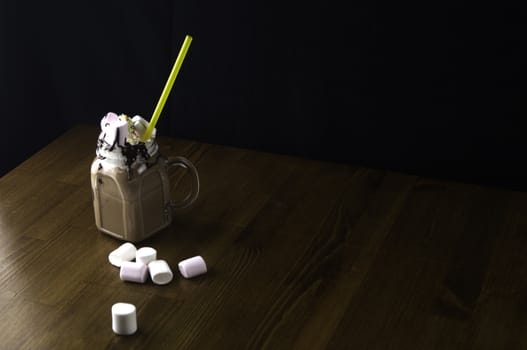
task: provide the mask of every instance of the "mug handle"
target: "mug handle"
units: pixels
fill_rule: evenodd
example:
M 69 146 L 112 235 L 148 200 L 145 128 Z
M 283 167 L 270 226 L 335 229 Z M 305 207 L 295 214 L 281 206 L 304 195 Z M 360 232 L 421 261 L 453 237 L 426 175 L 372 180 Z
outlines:
M 196 168 L 187 158 L 179 156 L 168 157 L 166 164 L 168 168 L 175 166 L 181 167 L 187 169 L 192 177 L 191 190 L 183 200 L 177 202 L 171 199 L 169 204 L 172 209 L 182 209 L 187 207 L 194 203 L 198 197 L 200 186 L 199 176 Z

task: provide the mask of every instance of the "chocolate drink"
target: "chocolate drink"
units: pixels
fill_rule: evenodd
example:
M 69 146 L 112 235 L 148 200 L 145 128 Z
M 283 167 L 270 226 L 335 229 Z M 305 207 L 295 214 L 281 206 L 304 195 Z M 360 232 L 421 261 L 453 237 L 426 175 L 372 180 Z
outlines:
M 172 209 L 178 207 L 186 207 L 196 200 L 199 190 L 199 179 L 196 169 L 186 158 L 180 157 L 167 158 L 159 154 L 154 131 L 150 139 L 141 143 L 140 138 L 148 123 L 142 118 L 138 116 L 131 119 L 124 115 L 118 116 L 113 113 L 108 113 L 101 121 L 101 132 L 98 139 L 96 157 L 92 163 L 91 170 L 91 181 L 96 225 L 99 230 L 110 235 L 123 240 L 135 242 L 143 240 L 171 224 L 172 220 Z M 180 166 L 188 169 L 193 177 L 193 187 L 192 191 L 183 202 L 177 204 L 171 201 L 168 171 L 169 166 Z

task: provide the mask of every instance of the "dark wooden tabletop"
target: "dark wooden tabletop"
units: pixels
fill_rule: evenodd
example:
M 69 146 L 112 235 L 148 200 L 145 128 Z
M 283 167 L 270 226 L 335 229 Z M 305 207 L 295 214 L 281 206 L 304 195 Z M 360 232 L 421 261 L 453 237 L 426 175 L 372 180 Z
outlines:
M 0 179 L 0 349 L 382 349 L 527 349 L 527 195 L 523 193 L 416 177 L 397 173 L 315 161 L 177 139 L 159 138 L 162 154 L 186 156 L 195 164 L 201 177 L 202 190 L 195 205 L 177 213 L 173 225 L 136 246 L 154 246 L 160 258 L 167 260 L 175 273 L 174 281 L 164 286 L 121 282 L 118 269 L 108 263 L 108 253 L 123 243 L 95 229 L 89 173 L 99 130 L 82 126 L 68 132 Z M 129 302 L 137 306 L 138 333 L 131 336 L 116 336 L 111 329 L 111 305 L 117 302 Z M 193 279 L 183 279 L 177 270 L 177 261 L 199 254 L 207 261 L 209 273 Z M 182 192 L 187 184 L 180 175 L 178 187 Z

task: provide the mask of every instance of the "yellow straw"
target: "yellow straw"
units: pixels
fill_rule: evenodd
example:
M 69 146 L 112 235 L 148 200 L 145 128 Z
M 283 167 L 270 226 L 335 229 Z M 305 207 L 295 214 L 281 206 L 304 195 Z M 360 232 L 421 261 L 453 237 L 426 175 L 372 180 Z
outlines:
M 141 139 L 144 142 L 150 138 L 159 118 L 169 94 L 183 62 L 189 47 L 192 41 L 192 37 L 187 34 L 183 43 L 164 88 L 161 95 L 148 126 L 146 130 Z

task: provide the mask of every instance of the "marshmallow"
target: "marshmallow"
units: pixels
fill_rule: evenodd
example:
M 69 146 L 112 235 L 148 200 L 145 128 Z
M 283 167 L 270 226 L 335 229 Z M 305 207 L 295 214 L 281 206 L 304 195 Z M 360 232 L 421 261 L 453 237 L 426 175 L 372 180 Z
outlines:
M 117 267 L 120 267 L 123 261 L 131 261 L 135 258 L 137 249 L 132 243 L 128 242 L 123 244 L 119 247 L 110 253 L 108 257 L 111 264 Z
M 140 262 L 123 261 L 120 268 L 120 280 L 127 281 L 139 283 L 143 283 L 146 281 L 148 274 L 148 270 L 147 265 Z
M 154 248 L 148 247 L 143 247 L 139 249 L 138 249 L 135 257 L 137 262 L 147 265 L 152 261 L 156 260 L 157 258 L 157 252 Z
M 181 274 L 186 278 L 191 278 L 203 274 L 207 273 L 207 268 L 206 264 L 204 260 L 201 256 L 194 256 L 196 257 L 189 258 L 178 263 L 178 267 Z
M 116 334 L 121 335 L 129 335 L 134 334 L 137 330 L 136 308 L 133 304 L 125 303 L 117 303 L 112 306 L 111 310 L 112 316 L 112 329 Z
M 168 284 L 173 278 L 173 274 L 168 264 L 165 260 L 153 260 L 148 265 L 148 269 L 152 280 L 155 284 L 162 285 Z
M 128 122 L 125 117 L 121 118 L 114 113 L 110 112 L 105 116 L 101 120 L 101 129 L 102 131 L 100 137 L 102 139 L 109 145 L 115 145 L 116 143 L 122 146 L 124 146 L 129 133 L 129 129 Z
M 106 131 L 111 125 L 121 122 L 119 121 L 119 117 L 116 113 L 110 112 L 109 112 L 101 119 L 100 124 L 101 130 Z
M 142 137 L 148 127 L 149 122 L 145 120 L 145 119 L 138 115 L 137 115 L 132 118 L 132 123 L 134 127 L 134 128 L 140 137 Z

